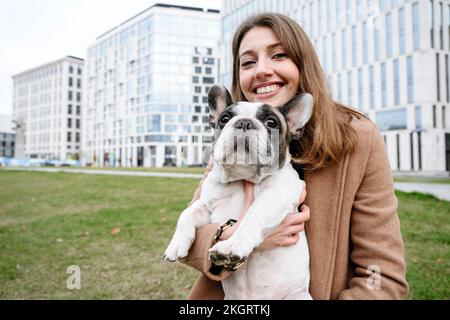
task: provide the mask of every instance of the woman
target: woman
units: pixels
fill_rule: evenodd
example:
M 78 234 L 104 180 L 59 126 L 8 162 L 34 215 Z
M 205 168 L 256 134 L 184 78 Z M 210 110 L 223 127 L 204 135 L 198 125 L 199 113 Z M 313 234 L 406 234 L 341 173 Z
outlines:
M 273 106 L 281 106 L 301 92 L 308 92 L 314 96 L 314 112 L 300 139 L 291 144 L 290 148 L 294 163 L 304 176 L 309 196 L 301 195 L 305 202 L 300 214 L 291 214 L 283 222 L 256 250 L 265 250 L 280 246 L 288 246 L 298 241 L 298 232 L 306 230 L 310 249 L 311 263 L 310 293 L 314 299 L 402 299 L 408 294 L 408 285 L 405 279 L 404 251 L 392 178 L 382 138 L 376 126 L 360 113 L 333 101 L 327 87 L 327 82 L 311 42 L 297 23 L 284 15 L 276 14 L 262 14 L 248 18 L 236 31 L 233 41 L 233 74 L 232 93 L 234 101 L 264 102 Z M 220 282 L 231 273 L 226 270 L 216 271 L 207 258 L 217 226 L 210 224 L 197 229 L 196 239 L 188 255 L 183 262 L 203 272 L 190 293 L 189 299 L 223 299 L 223 293 Z M 246 183 L 246 209 L 252 202 L 252 185 Z M 238 223 L 223 232 L 221 240 L 227 239 L 238 228 Z M 201 191 L 201 184 L 194 197 L 196 200 Z

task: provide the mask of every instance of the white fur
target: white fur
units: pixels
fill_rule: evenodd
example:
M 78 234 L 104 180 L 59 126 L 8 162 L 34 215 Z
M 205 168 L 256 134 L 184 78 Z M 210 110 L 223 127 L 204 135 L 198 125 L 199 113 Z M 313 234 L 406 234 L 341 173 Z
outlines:
M 277 227 L 288 214 L 296 211 L 298 204 L 299 197 L 304 187 L 304 182 L 299 179 L 297 174 L 291 165 L 288 158 L 286 164 L 276 175 L 268 177 L 255 187 L 255 201 L 245 216 L 236 232 L 227 240 L 218 242 L 212 249 L 224 254 L 232 254 L 248 258 L 245 266 L 240 268 L 229 277 L 222 281 L 226 299 L 295 299 L 300 298 L 311 299 L 308 291 L 310 278 L 309 267 L 309 253 L 307 240 L 303 231 L 300 235 L 300 239 L 296 245 L 278 248 L 267 251 L 254 251 L 263 241 L 270 231 Z M 187 256 L 189 248 L 195 238 L 195 228 L 208 223 L 221 223 L 230 219 L 237 219 L 243 208 L 245 195 L 242 182 L 221 183 L 221 166 L 214 165 L 213 169 L 208 175 L 203 184 L 200 199 L 195 202 L 181 214 L 175 234 L 165 254 L 166 259 L 173 261 Z

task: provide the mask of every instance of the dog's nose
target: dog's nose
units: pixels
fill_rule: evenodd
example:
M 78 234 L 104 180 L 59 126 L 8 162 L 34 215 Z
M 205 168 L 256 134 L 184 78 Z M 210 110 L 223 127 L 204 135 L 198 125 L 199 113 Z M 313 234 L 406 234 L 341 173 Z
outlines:
M 255 129 L 257 129 L 256 128 L 252 121 L 247 119 L 239 119 L 235 124 L 235 128 L 238 129 L 243 129 L 244 131 L 244 132 L 248 130 Z

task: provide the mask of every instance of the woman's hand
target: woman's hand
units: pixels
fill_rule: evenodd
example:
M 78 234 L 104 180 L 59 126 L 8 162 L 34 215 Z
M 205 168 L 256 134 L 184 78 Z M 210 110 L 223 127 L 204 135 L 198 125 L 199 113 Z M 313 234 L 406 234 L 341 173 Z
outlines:
M 290 246 L 296 244 L 299 239 L 299 233 L 304 231 L 304 223 L 310 219 L 310 210 L 306 205 L 302 205 L 301 212 L 289 214 L 276 229 L 269 234 L 263 242 L 256 250 L 261 251 L 269 250 L 281 246 Z M 227 240 L 235 232 L 243 218 L 254 201 L 253 184 L 246 181 L 244 182 L 245 198 L 245 204 L 240 216 L 238 222 L 231 227 L 224 231 L 221 237 L 221 240 Z M 306 197 L 306 190 L 305 188 L 300 197 L 300 203 L 303 203 Z

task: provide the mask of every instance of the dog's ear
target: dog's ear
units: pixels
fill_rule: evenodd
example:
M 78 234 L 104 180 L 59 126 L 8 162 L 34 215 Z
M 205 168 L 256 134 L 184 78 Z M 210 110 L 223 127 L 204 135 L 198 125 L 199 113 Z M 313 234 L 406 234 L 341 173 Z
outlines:
M 211 87 L 211 88 L 208 94 L 208 103 L 210 111 L 209 124 L 214 128 L 216 128 L 219 117 L 222 112 L 229 106 L 233 104 L 231 96 L 227 89 L 223 86 L 219 85 L 215 85 Z
M 285 105 L 280 108 L 281 113 L 283 114 L 286 120 L 288 127 L 289 132 L 292 139 L 299 138 L 301 134 L 302 129 L 307 123 L 310 119 L 312 115 L 313 111 L 313 105 L 314 103 L 312 94 L 307 93 L 303 93 L 296 96 Z

